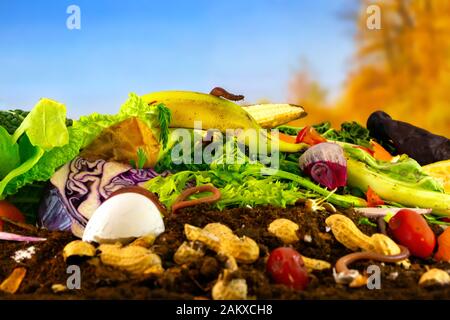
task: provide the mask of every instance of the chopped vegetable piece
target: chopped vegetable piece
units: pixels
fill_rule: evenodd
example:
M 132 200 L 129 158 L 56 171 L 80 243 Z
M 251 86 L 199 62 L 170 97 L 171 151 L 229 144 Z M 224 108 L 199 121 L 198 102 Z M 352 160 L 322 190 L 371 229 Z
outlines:
M 423 171 L 438 180 L 441 181 L 444 187 L 444 191 L 449 194 L 450 194 L 450 158 L 449 160 L 441 161 L 427 165 L 422 167 Z
M 296 105 L 286 104 L 259 104 L 257 105 L 252 105 L 243 107 L 243 109 L 249 113 L 256 121 L 261 127 L 266 128 L 273 128 L 279 125 L 304 117 L 306 113 L 302 107 Z
M 447 228 L 438 238 L 437 243 L 438 241 L 438 249 L 436 253 L 435 254 L 434 258 L 439 261 L 444 261 L 449 262 L 450 260 L 450 228 Z
M 374 207 L 382 205 L 384 205 L 384 201 L 372 190 L 370 186 L 369 186 L 367 191 L 366 194 L 367 202 L 369 207 Z
M 373 151 L 373 157 L 378 160 L 387 161 L 391 161 L 393 158 L 393 156 L 388 152 L 379 144 L 373 140 L 371 140 L 370 143 L 372 147 Z
M 353 188 L 357 188 L 364 192 L 367 192 L 369 185 L 384 201 L 392 201 L 406 207 L 431 208 L 434 213 L 446 215 L 450 215 L 450 195 L 443 193 L 443 188 L 441 184 L 433 178 L 424 173 L 420 165 L 414 160 L 405 155 L 401 156 L 395 163 L 378 161 L 365 152 L 356 148 L 344 146 L 347 159 L 348 185 Z
M 5 200 L 0 200 L 0 215 L 1 217 L 5 217 L 14 221 L 18 222 L 25 223 L 25 218 L 23 214 L 16 207 Z M 3 229 L 3 222 L 4 221 L 0 220 L 0 231 L 4 230 Z
M 346 159 L 345 159 L 342 147 L 334 143 L 325 142 L 315 145 L 309 148 L 299 159 L 300 168 L 316 182 L 332 190 L 338 187 L 345 186 L 347 181 L 347 176 Z
M 315 145 L 324 142 L 328 141 L 320 135 L 313 127 L 307 126 L 306 126 L 299 132 L 296 139 L 296 143 L 305 143 L 311 145 Z
M 16 293 L 20 286 L 26 274 L 27 270 L 22 267 L 18 267 L 20 268 L 15 268 L 8 278 L 5 279 L 0 285 L 0 289 L 1 291 L 6 292 L 12 294 Z
M 285 142 L 290 143 L 296 143 L 296 137 L 279 132 L 278 135 L 279 139 Z
M 355 208 L 354 210 L 357 212 L 362 214 L 367 217 L 372 218 L 383 217 L 387 215 L 388 214 L 394 214 L 403 209 L 408 209 L 414 211 L 419 214 L 423 214 L 422 215 L 431 213 L 432 211 L 431 209 L 427 209 L 405 208 L 396 208 L 394 207 L 386 208 L 370 207 L 368 208 Z
M 24 236 L 12 233 L 0 231 L 0 240 L 10 241 L 27 242 L 35 242 L 44 241 L 47 239 L 43 238 L 37 237 Z
M 367 218 L 369 217 L 361 217 L 358 222 L 358 224 L 363 225 L 368 225 L 373 227 L 377 227 L 377 225 L 378 224 L 374 223 Z

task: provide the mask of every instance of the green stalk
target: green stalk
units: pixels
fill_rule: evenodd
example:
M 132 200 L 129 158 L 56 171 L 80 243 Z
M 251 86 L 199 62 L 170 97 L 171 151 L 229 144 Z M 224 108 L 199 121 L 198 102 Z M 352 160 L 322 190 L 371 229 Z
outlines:
M 308 179 L 291 173 L 271 168 L 267 168 L 263 167 L 265 168 L 260 168 L 260 173 L 266 175 L 271 175 L 276 177 L 293 181 L 297 183 L 303 187 L 323 196 L 328 198 L 328 202 L 332 203 L 332 204 L 346 208 L 353 207 L 366 207 L 367 203 L 364 199 L 349 195 L 342 195 L 336 194 L 328 190 L 317 185 Z
M 422 189 L 411 183 L 401 181 L 391 178 L 385 174 L 380 173 L 370 169 L 367 165 L 362 162 L 356 160 L 349 157 L 347 159 L 348 181 L 348 185 L 358 188 L 365 193 L 369 187 L 383 199 L 397 202 L 405 206 L 425 208 L 430 208 L 436 213 L 446 215 L 450 215 L 450 195 L 444 193 Z

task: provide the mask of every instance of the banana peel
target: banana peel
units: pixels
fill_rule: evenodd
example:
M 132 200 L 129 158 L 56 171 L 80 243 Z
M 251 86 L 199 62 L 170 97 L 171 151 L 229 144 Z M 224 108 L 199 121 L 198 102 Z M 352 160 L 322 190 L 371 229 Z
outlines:
M 306 144 L 295 144 L 286 142 L 278 139 L 276 135 L 269 135 L 266 130 L 261 127 L 252 116 L 239 105 L 228 100 L 209 94 L 187 91 L 161 91 L 143 95 L 142 98 L 147 104 L 157 104 L 162 103 L 171 110 L 172 116 L 170 127 L 175 128 L 203 129 L 201 130 L 216 129 L 224 133 L 232 133 L 247 145 L 249 144 L 249 138 L 242 135 L 250 129 L 256 130 L 259 134 L 258 139 L 263 138 L 267 143 L 267 150 L 271 151 L 271 147 L 278 145 L 278 151 L 292 153 L 301 151 L 308 147 Z

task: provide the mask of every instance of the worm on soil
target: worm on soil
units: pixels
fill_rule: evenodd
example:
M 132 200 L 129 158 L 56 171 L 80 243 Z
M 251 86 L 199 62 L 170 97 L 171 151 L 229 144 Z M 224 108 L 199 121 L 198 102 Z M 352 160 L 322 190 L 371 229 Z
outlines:
M 231 93 L 224 89 L 220 87 L 216 87 L 211 90 L 210 94 L 218 97 L 222 97 L 228 100 L 235 101 L 239 101 L 244 99 L 244 96 L 242 95 L 236 95 Z
M 219 189 L 211 185 L 203 185 L 189 188 L 183 191 L 177 198 L 172 206 L 172 213 L 175 213 L 179 209 L 191 206 L 194 206 L 203 203 L 209 203 L 214 202 L 220 199 L 221 194 Z M 198 199 L 188 200 L 184 200 L 192 195 L 201 192 L 210 192 L 214 193 L 210 196 L 204 197 Z

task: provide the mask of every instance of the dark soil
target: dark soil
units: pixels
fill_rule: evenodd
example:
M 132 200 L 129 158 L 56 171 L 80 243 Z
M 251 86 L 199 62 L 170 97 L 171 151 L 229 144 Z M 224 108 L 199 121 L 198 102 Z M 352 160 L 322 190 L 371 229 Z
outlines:
M 355 264 L 351 267 L 363 271 L 371 264 L 379 265 L 382 273 L 380 290 L 370 290 L 366 287 L 354 288 L 336 284 L 331 270 L 310 273 L 311 282 L 304 292 L 296 292 L 282 285 L 274 284 L 265 271 L 265 262 L 270 251 L 284 244 L 266 231 L 268 224 L 277 218 L 284 217 L 298 223 L 300 239 L 311 238 L 311 242 L 301 241 L 292 246 L 305 256 L 329 261 L 333 264 L 342 256 L 351 252 L 334 239 L 332 233 L 326 231 L 325 224 L 326 212 L 306 213 L 301 205 L 286 209 L 266 207 L 253 209 L 239 208 L 221 211 L 212 210 L 205 206 L 181 210 L 176 214 L 165 219 L 166 231 L 156 239 L 152 249 L 162 257 L 165 273 L 158 277 L 136 277 L 116 269 L 102 265 L 97 258 L 86 261 L 78 261 L 82 277 L 80 290 L 70 290 L 60 293 L 54 293 L 51 287 L 55 284 L 65 284 L 69 275 L 66 271 L 67 266 L 62 257 L 62 251 L 65 245 L 76 238 L 69 233 L 41 230 L 33 232 L 6 225 L 7 231 L 46 237 L 48 241 L 32 244 L 0 241 L 0 281 L 6 278 L 15 267 L 22 266 L 27 267 L 27 274 L 17 293 L 13 295 L 0 292 L 0 299 L 211 299 L 211 289 L 224 265 L 223 258 L 218 256 L 212 251 L 208 251 L 206 256 L 191 264 L 179 266 L 174 263 L 172 257 L 178 247 L 185 239 L 183 230 L 185 223 L 201 227 L 211 222 L 220 222 L 228 226 L 239 236 L 245 235 L 255 240 L 260 246 L 260 259 L 250 265 L 240 264 L 236 276 L 246 278 L 250 297 L 261 299 L 450 299 L 450 287 L 439 287 L 423 288 L 418 285 L 419 277 L 430 267 L 436 267 L 450 271 L 450 264 L 411 258 L 412 266 L 407 270 L 396 264 L 382 264 L 370 261 Z M 16 263 L 11 257 L 18 249 L 25 249 L 33 245 L 36 247 L 36 252 L 31 259 Z M 368 235 L 377 232 L 377 228 L 366 225 L 359 225 L 360 229 Z M 344 213 L 358 223 L 360 217 L 349 210 Z

